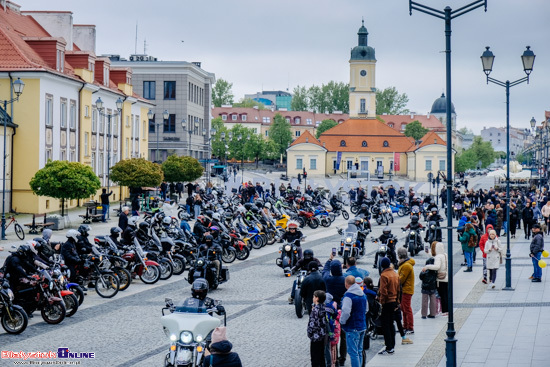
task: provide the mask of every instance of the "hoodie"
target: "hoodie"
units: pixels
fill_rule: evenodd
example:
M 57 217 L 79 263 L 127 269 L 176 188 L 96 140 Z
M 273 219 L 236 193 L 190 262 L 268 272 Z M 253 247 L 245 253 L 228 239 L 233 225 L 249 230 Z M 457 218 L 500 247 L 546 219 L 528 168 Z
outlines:
M 413 268 L 415 264 L 415 260 L 410 258 L 405 260 L 399 265 L 398 272 L 399 278 L 403 293 L 412 295 L 414 292 L 415 279 L 414 276 L 414 270 Z
M 242 363 L 238 354 L 232 351 L 232 343 L 226 340 L 210 344 L 211 355 L 204 358 L 203 367 L 212 366 L 238 367 L 242 367 Z
M 342 302 L 342 312 L 340 318 L 340 323 L 346 331 L 346 327 L 352 327 L 353 329 L 362 330 L 366 329 L 366 321 L 365 317 L 368 310 L 367 301 L 366 297 L 361 288 L 358 284 L 353 284 L 347 289 L 346 296 L 343 297 Z M 357 328 L 358 323 L 361 327 Z M 353 300 L 354 297 L 356 301 Z
M 472 253 L 475 251 L 475 247 L 469 247 L 469 245 L 468 244 L 471 236 L 477 236 L 476 232 L 474 228 L 471 228 L 464 232 L 464 233 L 459 239 L 461 243 L 463 252 L 468 252 Z
M 444 243 L 438 242 L 435 249 L 436 255 L 434 258 L 434 265 L 425 265 L 425 269 L 438 271 L 438 273 L 445 273 L 445 278 L 436 280 L 439 282 L 448 282 L 447 263 L 447 255 L 445 251 Z
M 487 257 L 487 255 L 484 251 L 485 245 L 488 239 L 489 232 L 490 230 L 494 230 L 493 226 L 490 224 L 489 223 L 486 227 L 486 231 L 485 232 L 480 238 L 479 244 L 480 250 L 483 255 L 483 259 Z
M 464 230 L 465 225 L 467 222 L 467 218 L 466 216 L 462 216 L 458 224 L 457 230 L 460 232 L 463 232 Z
M 325 264 L 323 270 L 322 275 L 326 285 L 326 291 L 332 294 L 334 301 L 338 304 L 338 308 L 342 307 L 341 306 L 341 301 L 343 296 L 346 291 L 345 284 L 345 278 L 343 275 L 341 262 L 338 260 L 328 260 Z

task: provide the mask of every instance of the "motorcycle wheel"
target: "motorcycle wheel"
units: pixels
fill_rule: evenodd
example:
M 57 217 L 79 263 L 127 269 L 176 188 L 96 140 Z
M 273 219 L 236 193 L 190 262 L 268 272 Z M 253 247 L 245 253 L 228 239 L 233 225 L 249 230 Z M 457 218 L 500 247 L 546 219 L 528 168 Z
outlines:
M 329 228 L 332 222 L 329 220 L 331 219 L 324 217 L 326 218 L 322 218 L 321 223 L 320 221 L 321 225 L 321 226 Z
M 342 215 L 345 220 L 348 220 L 349 218 L 349 214 L 346 210 L 342 210 Z
M 397 213 L 399 217 L 403 217 L 405 214 L 405 212 L 403 208 L 399 208 Z
M 298 217 L 297 220 L 298 223 L 300 228 L 303 228 L 305 225 L 306 224 L 303 218 L 302 217 Z
M 314 218 L 311 218 L 308 224 L 311 229 L 315 229 L 318 228 L 319 224 L 319 220 L 317 218 L 313 217 Z
M 236 255 L 237 259 L 242 261 L 247 259 L 248 258 L 250 254 L 250 250 L 245 246 L 243 246 L 242 249 L 236 248 Z
M 255 249 L 260 249 L 262 246 L 262 239 L 260 235 L 255 235 L 254 237 L 249 240 L 249 243 L 251 240 L 252 244 L 252 247 Z
M 164 363 L 164 367 L 173 367 L 175 366 L 171 363 L 170 362 L 170 353 L 166 353 L 168 354 L 165 357 Z
M 19 334 L 23 332 L 26 328 L 28 324 L 28 316 L 22 307 L 14 304 L 10 313 L 12 317 L 12 320 L 5 311 L 2 315 L 1 322 L 2 326 L 7 333 L 12 334 Z
M 116 275 L 108 273 L 99 275 L 101 276 L 96 280 L 95 289 L 98 295 L 103 298 L 111 298 L 115 296 L 118 292 L 120 287 L 120 283 L 119 279 Z
M 118 277 L 120 285 L 119 288 L 120 292 L 125 290 L 129 287 L 131 283 L 132 277 L 130 273 L 127 269 L 120 267 L 115 267 L 113 270 L 114 274 Z
M 355 215 L 359 211 L 360 207 L 357 205 L 352 205 L 350 208 L 351 213 Z
M 79 306 L 77 297 L 73 294 L 69 294 L 65 296 L 63 296 L 63 300 L 65 305 L 66 311 L 66 317 L 70 317 L 76 313 L 78 309 L 78 305 Z
M 61 323 L 64 319 L 66 315 L 66 309 L 64 303 L 61 301 L 56 301 L 50 304 L 46 303 L 41 310 L 41 315 L 45 322 L 49 324 L 57 324 Z
M 79 305 L 82 305 L 83 302 L 85 297 L 84 293 L 80 286 L 76 285 L 72 286 L 70 286 L 68 290 L 69 290 L 77 297 Z
M 276 242 L 277 238 L 276 239 L 275 232 L 273 231 L 269 231 L 267 234 L 268 239 L 267 244 L 268 245 L 272 245 Z
M 382 224 L 382 220 L 381 216 L 378 216 L 376 219 L 378 225 L 381 225 Z
M 268 241 L 268 236 L 264 233 L 265 234 L 261 234 L 260 237 L 262 241 L 262 246 L 260 247 L 265 247 L 267 245 Z
M 305 311 L 303 308 L 302 302 L 302 298 L 299 293 L 299 291 L 298 289 L 295 293 L 294 304 L 295 308 L 295 312 L 298 318 L 302 318 L 304 315 Z
M 158 266 L 153 265 L 149 265 L 145 271 L 145 268 L 140 276 L 141 281 L 146 284 L 153 284 L 157 282 L 160 278 L 160 270 Z
M 179 210 L 178 211 L 177 215 L 180 221 L 181 220 L 182 220 L 184 216 L 184 211 L 185 210 L 181 209 Z
M 163 259 L 159 261 L 159 262 L 161 273 L 160 279 L 162 280 L 166 280 L 170 278 L 173 274 L 173 268 L 171 263 L 166 259 Z
M 411 257 L 414 257 L 415 253 L 416 253 L 415 248 L 416 246 L 414 244 L 412 245 L 409 244 L 408 249 L 409 252 Z
M 222 254 L 222 261 L 225 263 L 231 263 L 235 261 L 236 257 L 236 252 L 234 248 L 232 247 L 226 247 L 228 248 L 224 248 Z
M 173 273 L 176 275 L 180 275 L 185 271 L 186 265 L 185 260 L 184 258 L 174 257 L 173 258 Z
M 343 265 L 347 265 L 348 260 L 349 256 L 349 251 L 345 251 L 343 255 Z

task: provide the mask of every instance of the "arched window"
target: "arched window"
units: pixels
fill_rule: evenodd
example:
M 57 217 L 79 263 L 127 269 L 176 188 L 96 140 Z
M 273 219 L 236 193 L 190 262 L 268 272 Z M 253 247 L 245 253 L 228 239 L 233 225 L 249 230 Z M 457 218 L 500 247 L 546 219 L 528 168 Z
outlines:
M 383 147 L 389 147 L 389 145 L 388 141 L 384 141 L 383 143 Z
M 393 123 L 389 123 L 388 125 L 391 129 L 392 127 L 393 129 L 394 125 Z
M 366 141 L 362 141 L 362 147 L 367 147 L 368 146 Z
M 346 147 L 346 141 L 345 140 L 341 140 L 340 145 L 342 147 Z

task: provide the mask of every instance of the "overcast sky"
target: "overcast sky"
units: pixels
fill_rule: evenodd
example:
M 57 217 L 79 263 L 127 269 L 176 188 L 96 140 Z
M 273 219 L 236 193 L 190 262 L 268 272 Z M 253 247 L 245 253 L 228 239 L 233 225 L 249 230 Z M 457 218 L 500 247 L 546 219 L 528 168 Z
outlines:
M 291 90 L 297 85 L 319 85 L 331 80 L 348 82 L 350 49 L 357 44 L 357 32 L 363 16 L 369 33 L 368 43 L 376 49 L 377 67 L 376 85 L 379 89 L 393 86 L 409 96 L 408 108 L 420 114 L 429 113 L 433 101 L 445 91 L 445 53 L 444 21 L 416 11 L 409 17 L 408 0 L 232 0 L 165 0 L 155 1 L 133 0 L 97 0 L 93 2 L 62 0 L 16 0 L 24 10 L 66 10 L 74 12 L 74 24 L 95 24 L 97 28 L 97 54 L 112 53 L 127 57 L 134 52 L 136 22 L 138 22 L 138 54 L 143 52 L 144 39 L 147 39 L 147 53 L 163 60 L 201 61 L 203 69 L 232 82 L 236 102 L 246 93 L 253 93 L 263 90 Z M 520 57 L 528 44 L 535 53 L 536 59 L 530 83 L 511 88 L 511 125 L 526 129 L 532 116 L 540 123 L 544 118 L 544 110 L 550 110 L 550 23 L 547 18 L 550 13 L 550 0 L 489 0 L 487 13 L 481 8 L 453 20 L 452 47 L 452 98 L 457 114 L 457 128 L 468 127 L 478 133 L 485 126 L 505 126 L 505 88 L 492 84 L 486 85 L 480 57 L 486 46 L 490 46 L 496 57 L 492 77 L 501 80 L 515 80 L 525 76 Z M 422 0 L 421 3 L 442 10 L 446 5 L 457 8 L 472 2 L 467 0 Z

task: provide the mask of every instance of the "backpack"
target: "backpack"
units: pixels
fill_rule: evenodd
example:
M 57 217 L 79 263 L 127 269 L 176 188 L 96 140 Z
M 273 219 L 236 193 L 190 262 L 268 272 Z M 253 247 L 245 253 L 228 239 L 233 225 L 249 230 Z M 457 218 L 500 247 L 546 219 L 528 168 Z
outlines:
M 478 236 L 475 234 L 470 234 L 470 237 L 468 243 L 468 247 L 476 247 L 478 242 Z
M 337 312 L 338 312 L 336 308 L 334 308 L 332 304 L 326 303 L 325 306 L 325 314 L 326 320 L 325 324 L 326 330 L 326 336 L 327 334 L 329 340 L 334 340 L 335 325 L 335 321 L 337 316 Z

